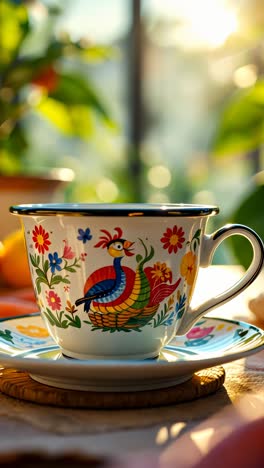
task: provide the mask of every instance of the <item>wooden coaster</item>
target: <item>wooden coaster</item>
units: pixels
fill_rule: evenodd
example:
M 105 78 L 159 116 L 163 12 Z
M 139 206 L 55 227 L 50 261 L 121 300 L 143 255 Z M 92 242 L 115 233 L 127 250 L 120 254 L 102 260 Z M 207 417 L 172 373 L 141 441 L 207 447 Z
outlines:
M 225 378 L 225 372 L 223 367 L 219 366 L 203 370 L 194 374 L 190 380 L 172 387 L 152 390 L 148 390 L 133 392 L 102 392 L 70 390 L 57 388 L 42 384 L 35 381 L 25 372 L 12 369 L 4 369 L 1 371 L 0 386 L 0 391 L 5 394 L 16 398 L 44 405 L 72 408 L 109 409 L 118 409 L 141 408 L 162 406 L 194 400 L 206 396 L 215 392 L 223 385 Z

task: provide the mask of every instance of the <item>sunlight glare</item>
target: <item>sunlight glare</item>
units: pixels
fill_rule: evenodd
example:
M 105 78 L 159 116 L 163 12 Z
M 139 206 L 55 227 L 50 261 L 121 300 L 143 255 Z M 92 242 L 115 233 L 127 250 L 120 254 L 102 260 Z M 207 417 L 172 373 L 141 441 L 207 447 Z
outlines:
M 205 455 L 208 451 L 210 440 L 214 434 L 215 430 L 212 426 L 207 428 L 191 432 L 190 437 L 193 442 L 197 448 L 200 452 L 200 453 Z
M 170 436 L 173 438 L 177 438 L 185 427 L 186 427 L 186 422 L 180 422 L 173 424 L 170 428 Z
M 219 0 L 213 2 L 204 0 L 199 2 L 195 1 L 192 1 L 190 6 L 186 13 L 186 19 L 193 34 L 199 42 L 206 44 L 212 48 L 222 46 L 230 34 L 234 33 L 237 29 L 237 19 L 235 14 L 226 4 L 226 2 Z
M 167 22 L 174 18 L 179 22 L 175 30 L 170 32 L 171 36 L 171 41 L 179 43 L 186 48 L 217 48 L 224 44 L 228 37 L 238 29 L 238 20 L 236 12 L 232 9 L 229 0 L 184 0 L 173 0 L 175 1 L 166 0 L 158 5 L 158 1 L 154 1 L 154 13 L 164 18 Z
M 169 435 L 168 430 L 166 426 L 162 426 L 158 431 L 156 435 L 156 437 L 155 441 L 157 445 L 162 445 L 167 442 Z

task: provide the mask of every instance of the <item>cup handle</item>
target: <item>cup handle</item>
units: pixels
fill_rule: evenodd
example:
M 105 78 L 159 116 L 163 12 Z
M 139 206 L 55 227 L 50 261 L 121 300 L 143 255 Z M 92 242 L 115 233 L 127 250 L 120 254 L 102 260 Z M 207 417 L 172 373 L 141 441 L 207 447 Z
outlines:
M 252 246 L 253 250 L 253 258 L 251 263 L 242 278 L 231 287 L 222 293 L 206 301 L 197 307 L 193 309 L 190 307 L 186 310 L 183 316 L 178 330 L 177 331 L 177 335 L 183 335 L 188 332 L 198 319 L 221 304 L 225 303 L 239 294 L 244 290 L 256 279 L 262 268 L 264 261 L 264 246 L 262 241 L 255 231 L 246 226 L 238 224 L 229 224 L 222 227 L 210 235 L 204 234 L 200 262 L 200 266 L 204 268 L 210 266 L 215 251 L 219 244 L 229 236 L 240 235 L 248 239 Z

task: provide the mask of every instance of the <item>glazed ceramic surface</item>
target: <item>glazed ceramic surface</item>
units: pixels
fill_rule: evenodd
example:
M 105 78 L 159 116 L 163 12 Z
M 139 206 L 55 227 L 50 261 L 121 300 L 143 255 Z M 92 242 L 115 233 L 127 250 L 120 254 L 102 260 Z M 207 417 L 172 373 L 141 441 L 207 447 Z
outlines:
M 219 230 L 211 237 L 204 234 L 208 217 L 218 213 L 218 207 L 186 205 L 77 205 L 28 205 L 11 209 L 22 217 L 32 277 L 36 295 L 42 316 L 50 333 L 65 355 L 80 359 L 92 358 L 105 359 L 143 359 L 157 356 L 162 348 L 177 334 L 185 334 L 204 313 L 239 293 L 256 277 L 263 263 L 263 246 L 257 235 L 245 227 L 231 225 Z M 253 264 L 240 284 L 219 296 L 210 300 L 197 310 L 191 310 L 190 305 L 199 267 L 209 265 L 214 250 L 222 240 L 233 234 L 242 234 L 252 242 L 255 255 Z
M 59 347 L 49 335 L 41 317 L 32 315 L 28 317 L 4 320 L 0 324 L 0 362 L 2 366 L 28 371 L 33 379 L 52 386 L 71 389 L 103 391 L 116 391 L 154 389 L 175 385 L 190 378 L 195 371 L 225 363 L 250 355 L 264 348 L 264 331 L 245 322 L 215 318 L 203 318 L 184 336 L 174 338 L 169 345 L 164 348 L 157 359 L 133 361 L 113 360 L 76 360 L 64 357 Z

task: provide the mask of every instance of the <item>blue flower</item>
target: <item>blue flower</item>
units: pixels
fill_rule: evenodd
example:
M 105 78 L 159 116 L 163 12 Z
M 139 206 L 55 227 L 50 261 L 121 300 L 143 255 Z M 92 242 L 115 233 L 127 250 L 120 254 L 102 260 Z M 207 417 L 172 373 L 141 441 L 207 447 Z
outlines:
M 78 230 L 79 236 L 76 238 L 81 241 L 85 244 L 88 241 L 92 239 L 92 236 L 90 232 L 90 229 L 88 228 L 87 227 L 85 231 L 83 229 L 79 228 Z
M 51 272 L 54 274 L 55 272 L 55 270 L 61 271 L 61 267 L 60 265 L 62 262 L 62 258 L 59 258 L 57 252 L 56 252 L 53 254 L 50 253 L 48 256 L 49 259 Z

